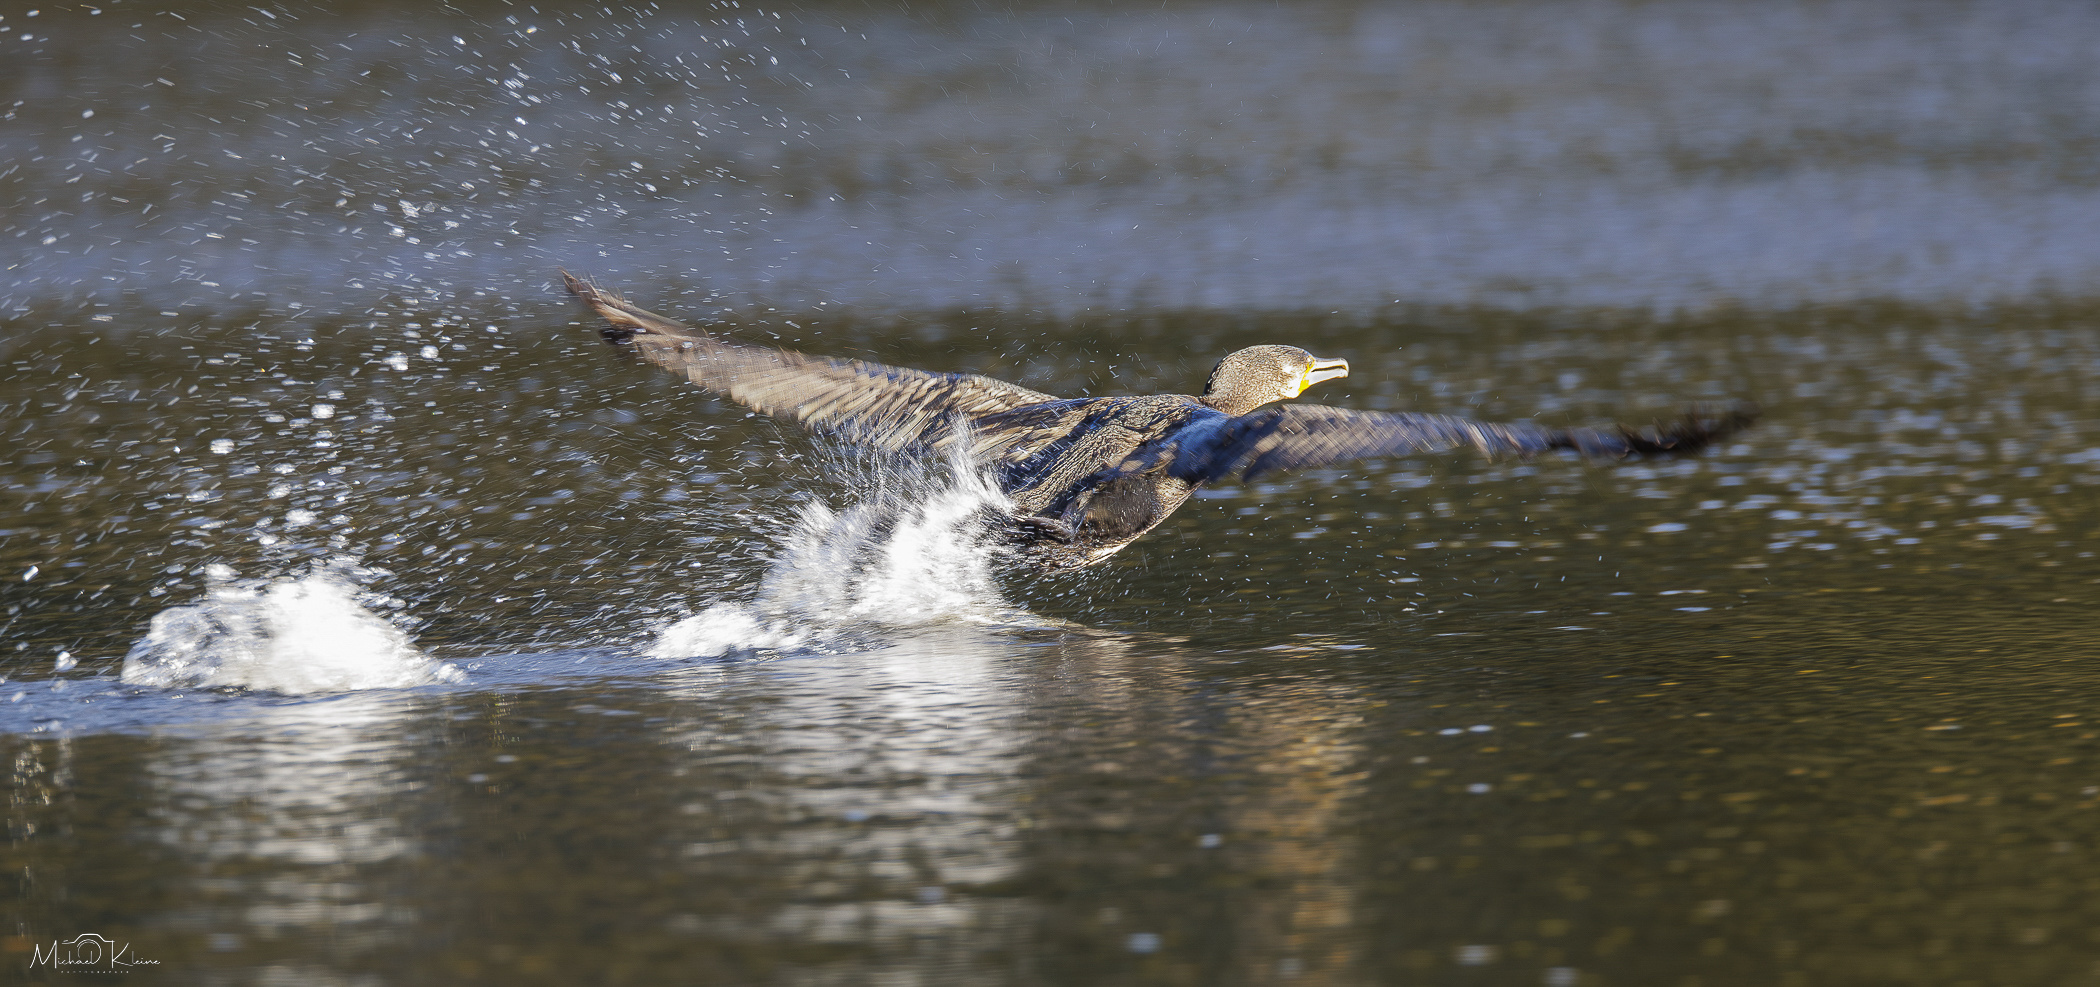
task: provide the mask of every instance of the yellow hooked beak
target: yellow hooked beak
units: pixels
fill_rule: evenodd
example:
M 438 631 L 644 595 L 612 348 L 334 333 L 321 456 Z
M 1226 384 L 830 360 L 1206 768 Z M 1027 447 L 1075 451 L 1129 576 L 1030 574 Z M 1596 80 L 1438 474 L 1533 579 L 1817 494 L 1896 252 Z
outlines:
M 1327 380 L 1346 377 L 1349 371 L 1347 360 L 1314 358 L 1303 375 L 1298 391 L 1299 395 L 1312 386 Z

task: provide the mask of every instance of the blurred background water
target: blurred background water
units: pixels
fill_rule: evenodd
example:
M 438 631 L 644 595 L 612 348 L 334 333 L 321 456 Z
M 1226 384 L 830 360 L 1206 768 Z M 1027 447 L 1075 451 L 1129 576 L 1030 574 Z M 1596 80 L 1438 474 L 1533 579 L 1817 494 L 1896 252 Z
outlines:
M 9 764 L 0 962 L 61 983 L 34 950 L 91 931 L 162 963 L 131 975 L 194 983 L 1831 984 L 2082 983 L 2100 979 L 2100 727 L 2089 696 L 2100 566 L 2100 303 L 2100 9 L 2072 2 L 1548 2 L 986 5 L 151 4 L 126 1 L 0 9 L 0 745 Z M 1753 398 L 1768 410 L 1758 429 L 1694 462 L 1618 465 L 1403 459 L 1216 489 L 1101 569 L 1051 577 L 1005 570 L 954 523 L 979 494 L 940 465 L 870 462 L 719 402 L 607 350 L 557 287 L 557 265 L 598 276 L 650 308 L 803 350 L 998 375 L 1059 395 L 1189 389 L 1231 347 L 1287 341 L 1352 363 L 1308 400 L 1567 423 L 1646 420 L 1696 401 Z

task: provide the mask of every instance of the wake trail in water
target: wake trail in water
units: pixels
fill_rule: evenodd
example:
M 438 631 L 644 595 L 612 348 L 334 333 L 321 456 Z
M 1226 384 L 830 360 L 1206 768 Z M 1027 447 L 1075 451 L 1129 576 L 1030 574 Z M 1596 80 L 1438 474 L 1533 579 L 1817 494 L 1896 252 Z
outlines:
M 293 694 L 418 686 L 463 681 L 464 675 L 456 667 L 428 656 L 415 647 L 409 634 L 363 604 L 358 586 L 342 567 L 323 567 L 298 578 L 239 579 L 229 567 L 214 565 L 203 601 L 169 608 L 153 617 L 148 633 L 127 653 L 121 674 L 123 683 L 161 688 L 244 687 Z
M 816 647 L 857 635 L 949 622 L 999 624 L 1028 619 L 1002 596 L 996 580 L 1000 551 L 987 519 L 1004 515 L 1010 504 L 988 477 L 966 459 L 956 458 L 930 470 L 895 464 L 857 467 L 852 485 L 866 492 L 842 511 L 816 501 L 804 506 L 774 552 L 751 600 L 721 601 L 660 631 L 647 653 L 658 658 L 707 657 L 741 650 Z

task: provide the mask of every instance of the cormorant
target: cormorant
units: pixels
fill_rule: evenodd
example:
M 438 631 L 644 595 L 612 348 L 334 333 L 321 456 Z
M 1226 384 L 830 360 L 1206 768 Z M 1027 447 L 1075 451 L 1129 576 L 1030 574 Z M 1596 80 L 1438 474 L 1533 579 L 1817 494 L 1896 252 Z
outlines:
M 990 466 L 1011 506 L 1008 534 L 1018 551 L 1044 567 L 1069 568 L 1098 563 L 1158 525 L 1206 482 L 1251 480 L 1274 471 L 1471 445 L 1490 455 L 1571 449 L 1591 458 L 1691 454 L 1748 426 L 1758 414 L 1749 404 L 1685 415 L 1645 433 L 1625 426 L 1559 429 L 1527 423 L 1491 423 L 1444 415 L 1376 412 L 1307 405 L 1276 405 L 1320 382 L 1348 375 L 1347 361 L 1318 358 L 1297 346 L 1259 345 L 1229 354 L 1215 366 L 1201 396 L 1161 395 L 1062 399 L 985 376 L 934 372 L 817 356 L 726 340 L 647 311 L 563 271 L 567 289 L 605 320 L 608 341 L 630 343 L 647 361 L 684 374 L 702 389 L 846 441 L 890 451 L 937 451 L 964 441 L 973 460 Z

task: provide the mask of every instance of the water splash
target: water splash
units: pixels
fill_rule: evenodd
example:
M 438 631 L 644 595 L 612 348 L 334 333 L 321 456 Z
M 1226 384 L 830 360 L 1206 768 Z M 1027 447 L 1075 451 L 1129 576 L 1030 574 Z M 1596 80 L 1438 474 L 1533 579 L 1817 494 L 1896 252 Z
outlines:
M 805 505 L 775 552 L 752 600 L 719 602 L 660 631 L 648 654 L 661 658 L 713 656 L 737 650 L 814 646 L 854 634 L 947 622 L 997 623 L 1015 620 L 1019 611 L 1002 598 L 996 579 L 998 552 L 986 519 L 1003 514 L 1010 505 L 989 478 L 969 462 L 958 458 L 933 471 L 897 464 L 847 466 L 856 474 L 849 485 L 867 492 L 843 511 L 817 501 Z
M 120 678 L 127 684 L 171 688 L 235 686 L 295 694 L 415 686 L 463 680 L 463 672 L 416 649 L 407 633 L 360 603 L 358 586 L 341 568 L 320 568 L 304 576 L 271 580 L 239 579 L 229 567 L 213 566 L 204 601 L 170 608 L 153 617 L 148 634 L 128 652 Z

